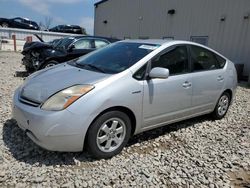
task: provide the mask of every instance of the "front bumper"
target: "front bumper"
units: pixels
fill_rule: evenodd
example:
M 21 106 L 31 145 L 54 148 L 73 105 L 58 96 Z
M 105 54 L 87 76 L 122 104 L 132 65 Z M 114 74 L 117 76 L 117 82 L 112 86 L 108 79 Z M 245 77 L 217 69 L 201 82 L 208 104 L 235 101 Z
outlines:
M 45 111 L 38 107 L 34 107 L 23 103 L 19 101 L 19 91 L 17 90 L 14 95 L 13 102 L 12 111 L 13 117 L 17 122 L 19 127 L 26 132 L 27 136 L 32 140 L 38 145 L 48 150 L 55 151 L 75 152 L 83 150 L 84 140 L 85 135 L 88 127 L 83 125 L 84 117 L 73 113 L 67 110 L 57 111 Z
M 27 68 L 31 70 L 38 70 L 41 66 L 43 62 L 41 62 L 39 58 L 33 56 L 29 53 L 27 53 L 27 55 L 26 53 L 22 59 L 22 63 L 26 68 L 27 70 Z M 29 71 L 28 69 L 27 71 Z

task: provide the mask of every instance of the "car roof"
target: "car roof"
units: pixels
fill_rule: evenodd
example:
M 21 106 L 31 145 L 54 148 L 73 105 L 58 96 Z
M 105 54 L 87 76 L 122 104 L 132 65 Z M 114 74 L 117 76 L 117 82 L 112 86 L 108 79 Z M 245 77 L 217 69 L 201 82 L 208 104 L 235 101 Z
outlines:
M 227 58 L 218 52 L 212 49 L 207 46 L 197 43 L 190 41 L 179 40 L 167 39 L 137 39 L 133 40 L 130 39 L 121 41 L 119 42 L 125 42 L 138 43 L 149 44 L 162 45 L 160 46 L 165 45 L 193 45 L 197 46 L 202 47 L 211 51 L 217 54 L 218 55 L 219 55 L 225 59 L 227 59 Z
M 126 40 L 120 41 L 123 42 L 139 43 L 150 44 L 160 45 L 171 44 L 188 44 L 200 46 L 207 48 L 210 48 L 201 44 L 189 41 L 180 40 L 166 39 L 134 39 L 130 40 L 132 39 L 128 39 Z

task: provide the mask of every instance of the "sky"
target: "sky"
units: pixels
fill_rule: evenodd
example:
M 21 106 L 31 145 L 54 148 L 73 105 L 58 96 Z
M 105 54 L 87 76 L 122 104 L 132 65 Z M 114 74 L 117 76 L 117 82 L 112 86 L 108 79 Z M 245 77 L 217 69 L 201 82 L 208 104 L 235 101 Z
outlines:
M 94 3 L 100 0 L 0 0 L 0 17 L 8 18 L 21 17 L 29 18 L 31 20 L 36 21 L 39 25 L 39 22 L 45 22 L 45 18 L 48 17 L 52 18 L 51 26 L 62 24 L 74 24 L 79 25 L 85 28 L 88 34 L 93 34 L 94 18 Z

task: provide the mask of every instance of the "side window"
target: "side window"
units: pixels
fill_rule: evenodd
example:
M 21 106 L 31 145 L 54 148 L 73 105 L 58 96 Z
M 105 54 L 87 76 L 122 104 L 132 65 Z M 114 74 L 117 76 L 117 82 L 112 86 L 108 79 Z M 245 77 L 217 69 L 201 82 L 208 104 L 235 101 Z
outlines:
M 17 22 L 22 23 L 22 20 L 19 18 L 15 18 L 14 21 Z
M 109 44 L 107 42 L 100 40 L 96 40 L 94 41 L 95 43 L 95 48 L 98 49 L 106 46 Z
M 164 54 L 152 60 L 151 67 L 151 68 L 160 67 L 169 69 L 170 75 L 180 74 L 187 73 L 188 71 L 188 58 L 187 47 L 185 46 L 176 46 L 172 48 Z
M 91 44 L 90 40 L 84 40 L 86 39 L 82 40 L 78 40 L 78 41 L 74 43 L 74 48 L 77 49 L 90 49 L 91 48 Z
M 196 46 L 191 46 L 190 50 L 191 54 L 191 61 L 193 65 L 193 70 L 194 72 L 198 71 L 202 71 L 211 70 L 219 68 L 219 66 L 216 58 L 214 53 L 204 48 Z
M 30 24 L 30 21 L 28 20 L 23 20 L 22 22 L 26 24 Z

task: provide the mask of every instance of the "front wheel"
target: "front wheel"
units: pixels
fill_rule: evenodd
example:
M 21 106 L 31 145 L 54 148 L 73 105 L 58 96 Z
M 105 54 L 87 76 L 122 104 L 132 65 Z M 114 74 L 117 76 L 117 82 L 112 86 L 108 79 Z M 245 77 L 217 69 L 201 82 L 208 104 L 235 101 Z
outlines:
M 121 151 L 128 141 L 131 133 L 131 122 L 129 118 L 125 113 L 118 111 L 111 111 L 102 115 L 96 119 L 90 127 L 87 134 L 87 148 L 91 155 L 95 158 L 100 159 L 105 158 L 109 158 L 121 152 Z
M 217 120 L 222 119 L 226 114 L 229 108 L 230 102 L 230 97 L 229 93 L 225 92 L 220 96 L 220 97 L 214 110 L 212 114 L 213 118 Z

